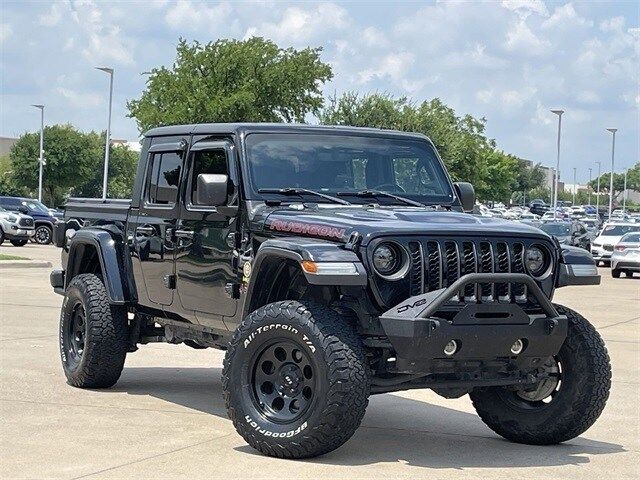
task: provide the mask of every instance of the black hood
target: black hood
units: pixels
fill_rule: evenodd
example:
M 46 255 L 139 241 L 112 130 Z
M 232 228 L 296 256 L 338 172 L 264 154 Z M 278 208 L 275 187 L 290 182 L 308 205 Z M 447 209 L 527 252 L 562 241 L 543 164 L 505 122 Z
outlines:
M 303 207 L 299 204 L 283 207 L 259 207 L 254 211 L 253 226 L 267 234 L 322 238 L 345 243 L 353 233 L 358 232 L 362 237 L 362 242 L 365 246 L 370 240 L 379 236 L 417 234 L 421 235 L 484 236 L 535 237 L 549 239 L 550 237 L 537 228 L 527 225 L 502 219 L 482 217 L 451 211 L 436 211 L 410 207 L 383 208 L 379 207 Z

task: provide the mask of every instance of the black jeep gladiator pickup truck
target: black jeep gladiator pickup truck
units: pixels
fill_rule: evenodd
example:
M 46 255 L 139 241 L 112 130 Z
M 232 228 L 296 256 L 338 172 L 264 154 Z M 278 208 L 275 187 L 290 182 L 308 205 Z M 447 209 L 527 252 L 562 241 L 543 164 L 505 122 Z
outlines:
M 131 200 L 70 199 L 54 237 L 61 248 L 63 269 L 51 273 L 51 285 L 63 298 L 59 332 L 61 359 L 69 385 L 86 388 L 110 387 L 118 381 L 127 354 L 152 341 L 226 350 L 221 383 L 228 413 L 238 431 L 251 446 L 268 455 L 291 458 L 311 457 L 334 450 L 350 438 L 362 420 L 370 394 L 426 387 L 449 399 L 469 394 L 478 414 L 491 429 L 509 440 L 530 444 L 554 444 L 574 438 L 590 427 L 602 412 L 609 394 L 611 371 L 605 344 L 592 325 L 577 312 L 551 302 L 556 287 L 597 284 L 601 281 L 589 252 L 562 245 L 540 230 L 517 223 L 469 215 L 475 201 L 472 185 L 452 182 L 431 141 L 423 135 L 373 129 L 259 124 L 203 124 L 155 128 L 146 134 Z

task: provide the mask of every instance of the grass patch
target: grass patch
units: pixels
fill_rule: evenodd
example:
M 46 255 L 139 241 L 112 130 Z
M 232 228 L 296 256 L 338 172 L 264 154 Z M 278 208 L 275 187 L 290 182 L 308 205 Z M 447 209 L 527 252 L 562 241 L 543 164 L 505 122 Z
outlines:
M 27 258 L 14 255 L 9 255 L 0 253 L 0 261 L 5 260 L 30 260 Z

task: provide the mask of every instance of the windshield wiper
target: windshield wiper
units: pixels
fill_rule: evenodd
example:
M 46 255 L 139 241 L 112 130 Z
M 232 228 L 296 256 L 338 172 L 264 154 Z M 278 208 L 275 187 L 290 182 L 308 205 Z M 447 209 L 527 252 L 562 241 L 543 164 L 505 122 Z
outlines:
M 334 203 L 345 205 L 350 205 L 351 203 L 345 200 L 340 199 L 333 196 L 329 195 L 309 189 L 303 188 L 263 188 L 258 190 L 258 193 L 272 193 L 286 195 L 298 195 L 300 196 L 304 194 L 314 195 L 330 201 Z
M 420 207 L 427 207 L 427 205 L 417 201 L 411 200 L 411 199 L 396 195 L 387 192 L 375 190 L 361 190 L 363 191 L 351 192 L 337 192 L 336 196 L 354 196 L 366 198 L 369 197 L 384 197 L 391 198 L 409 205 Z

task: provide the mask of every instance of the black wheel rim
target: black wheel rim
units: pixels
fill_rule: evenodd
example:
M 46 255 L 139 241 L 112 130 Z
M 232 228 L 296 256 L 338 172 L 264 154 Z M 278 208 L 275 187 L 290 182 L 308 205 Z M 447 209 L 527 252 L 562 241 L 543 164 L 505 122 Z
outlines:
M 46 227 L 40 227 L 36 230 L 35 234 L 36 240 L 39 243 L 48 243 L 50 239 L 50 233 L 48 228 Z
M 249 372 L 252 397 L 254 405 L 259 412 L 270 421 L 277 423 L 292 423 L 304 415 L 313 401 L 317 387 L 317 368 L 305 348 L 295 342 L 287 340 L 272 342 L 260 351 L 255 357 Z
M 66 335 L 66 350 L 71 364 L 78 364 L 82 357 L 85 348 L 86 330 L 86 317 L 84 307 L 78 302 L 73 308 L 65 333 Z
M 531 388 L 519 390 L 510 390 L 505 388 L 501 389 L 500 395 L 506 403 L 519 410 L 528 411 L 537 411 L 548 408 L 555 400 L 560 392 L 562 387 L 563 365 L 559 357 L 549 357 L 539 369 L 548 376 Z

